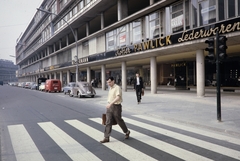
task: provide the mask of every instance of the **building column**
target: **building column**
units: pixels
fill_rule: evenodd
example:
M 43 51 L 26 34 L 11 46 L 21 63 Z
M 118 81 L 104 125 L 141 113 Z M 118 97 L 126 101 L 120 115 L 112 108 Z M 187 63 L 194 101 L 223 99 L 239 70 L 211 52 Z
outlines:
M 56 52 L 56 44 L 54 42 L 53 47 L 53 52 Z
M 66 46 L 70 45 L 69 44 L 69 35 L 67 33 L 66 38 Z
M 89 36 L 89 22 L 87 22 L 86 25 L 86 36 Z
M 67 74 L 67 85 L 70 81 L 70 71 L 68 69 Z
M 62 43 L 61 45 L 62 41 L 60 38 L 59 43 L 59 51 L 62 47 Z
M 196 68 L 197 74 L 196 72 L 197 80 L 197 96 L 199 97 L 203 97 L 205 94 L 205 66 L 204 55 L 204 51 L 202 50 L 197 50 L 196 55 Z
M 47 56 L 50 55 L 50 48 L 51 47 L 47 46 Z
M 63 87 L 63 73 L 64 72 L 60 71 L 60 80 Z
M 78 29 L 75 29 L 74 32 L 76 36 L 77 41 L 78 39 Z
M 127 72 L 126 67 L 126 63 L 124 60 L 122 63 L 122 82 L 121 80 L 122 84 L 122 90 L 126 92 L 127 90 L 127 74 L 126 70 Z
M 91 71 L 90 67 L 87 67 L 87 82 L 91 83 L 89 82 L 91 82 Z
M 57 79 L 57 74 L 58 73 L 54 72 L 54 79 Z
M 106 67 L 107 66 L 103 65 L 101 67 L 101 78 L 102 86 L 102 90 L 106 90 Z
M 128 15 L 128 0 L 118 0 L 117 4 L 118 16 L 118 21 L 119 21 L 127 17 Z
M 150 5 L 153 5 L 154 4 L 154 0 L 149 0 Z
M 156 57 L 151 57 L 150 62 L 150 71 L 151 85 L 151 92 L 152 94 L 156 94 L 157 92 L 157 66 Z
M 105 14 L 101 13 L 101 29 L 105 28 L 104 27 L 104 15 Z

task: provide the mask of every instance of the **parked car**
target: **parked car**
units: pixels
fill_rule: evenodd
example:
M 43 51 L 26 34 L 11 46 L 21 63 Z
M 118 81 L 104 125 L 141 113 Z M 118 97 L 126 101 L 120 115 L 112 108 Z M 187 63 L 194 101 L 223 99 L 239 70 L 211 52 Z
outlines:
M 71 82 L 69 83 L 65 86 L 62 88 L 63 93 L 66 94 L 70 94 L 71 91 L 74 86 L 75 88 L 76 82 Z
M 46 79 L 45 90 L 47 92 L 61 92 L 61 81 L 58 79 L 48 79 L 47 81 Z
M 17 86 L 23 88 L 25 87 L 26 82 L 19 82 L 18 84 L 14 84 Z
M 41 91 L 44 91 L 45 89 L 45 82 L 42 82 L 39 87 L 40 92 Z
M 29 88 L 32 90 L 37 90 L 38 88 L 37 89 L 38 85 L 37 83 L 33 83 L 31 87 Z
M 35 82 L 26 82 L 25 86 L 23 87 L 26 88 L 30 89 L 31 87 Z
M 69 95 L 69 96 L 73 97 L 71 96 L 76 96 L 82 98 L 84 96 L 92 97 L 93 98 L 96 94 L 95 90 L 92 86 L 91 83 L 85 82 L 76 82 L 75 88 L 74 86 L 72 89 L 72 90 Z
M 0 85 L 4 86 L 3 85 L 3 81 L 0 81 Z

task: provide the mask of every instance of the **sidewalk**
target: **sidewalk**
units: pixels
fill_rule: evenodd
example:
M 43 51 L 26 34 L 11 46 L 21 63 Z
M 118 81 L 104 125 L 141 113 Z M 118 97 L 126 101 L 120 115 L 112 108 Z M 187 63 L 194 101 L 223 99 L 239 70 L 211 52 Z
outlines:
M 145 90 L 145 94 L 142 98 L 142 102 L 138 105 L 137 103 L 135 91 L 129 88 L 128 88 L 127 92 L 123 92 L 123 116 L 125 111 L 131 112 L 133 114 L 147 115 L 171 121 L 189 125 L 194 127 L 207 129 L 222 133 L 223 132 L 230 135 L 240 138 L 240 93 L 226 92 L 221 92 L 221 114 L 222 122 L 219 122 L 217 119 L 216 91 L 212 90 L 206 90 L 204 97 L 197 97 L 196 91 L 192 90 L 177 90 L 170 88 L 158 88 L 157 94 L 151 94 L 151 91 L 148 89 Z M 97 95 L 101 96 L 103 100 L 107 98 L 108 91 L 106 89 L 105 91 L 100 88 L 96 88 Z

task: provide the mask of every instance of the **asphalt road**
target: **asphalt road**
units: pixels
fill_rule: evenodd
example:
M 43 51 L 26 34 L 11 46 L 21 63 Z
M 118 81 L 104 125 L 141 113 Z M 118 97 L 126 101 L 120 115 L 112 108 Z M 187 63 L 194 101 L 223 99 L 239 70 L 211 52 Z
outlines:
M 104 160 L 108 161 L 119 160 L 172 160 L 223 160 L 240 160 L 240 140 L 224 135 L 212 133 L 213 132 L 185 126 L 151 117 L 139 115 L 137 111 L 123 111 L 124 120 L 131 131 L 130 140 L 124 140 L 124 135 L 117 125 L 113 127 L 112 136 L 109 143 L 104 144 L 98 143 L 103 137 L 104 126 L 101 123 L 101 114 L 105 112 L 106 95 L 97 94 L 95 98 L 73 98 L 61 93 L 48 93 L 4 85 L 0 87 L 0 100 L 1 154 L 1 161 L 40 161 L 44 160 L 49 161 L 67 161 L 74 160 L 78 161 L 89 160 Z

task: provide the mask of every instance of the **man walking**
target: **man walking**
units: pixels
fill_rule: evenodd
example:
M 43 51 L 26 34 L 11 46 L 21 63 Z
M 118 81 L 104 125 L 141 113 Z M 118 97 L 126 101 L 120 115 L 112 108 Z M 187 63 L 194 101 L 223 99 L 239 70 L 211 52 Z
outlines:
M 141 101 L 141 96 L 143 88 L 143 81 L 142 77 L 139 76 L 139 73 L 136 73 L 136 76 L 134 84 L 134 90 L 136 91 L 137 101 L 138 105 Z
M 107 81 L 109 87 L 110 87 L 108 95 L 108 103 L 106 107 L 106 124 L 104 134 L 104 139 L 101 141 L 99 142 L 104 143 L 109 142 L 110 140 L 109 138 L 111 133 L 112 127 L 112 122 L 114 118 L 115 120 L 125 134 L 125 139 L 128 139 L 130 134 L 130 132 L 127 127 L 121 115 L 122 111 L 122 104 L 121 106 L 122 98 L 122 92 L 121 88 L 117 85 L 115 84 L 114 79 L 113 77 L 109 77 Z

